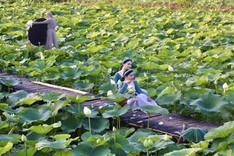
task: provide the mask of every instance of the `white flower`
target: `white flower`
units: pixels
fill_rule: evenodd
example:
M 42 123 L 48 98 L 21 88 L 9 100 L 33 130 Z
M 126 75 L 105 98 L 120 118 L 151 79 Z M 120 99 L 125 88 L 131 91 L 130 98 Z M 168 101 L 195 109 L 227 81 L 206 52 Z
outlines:
M 128 85 L 128 93 L 130 93 L 130 94 L 135 92 L 135 91 L 132 85 Z
M 117 131 L 117 129 L 113 126 L 112 130 L 113 132 Z
M 164 141 L 169 141 L 170 137 L 170 135 L 169 137 L 166 133 L 164 136 Z
M 170 65 L 168 67 L 168 71 L 174 71 L 173 67 Z
M 22 142 L 27 141 L 27 139 L 25 135 L 21 135 L 21 141 L 24 141 Z
M 120 80 L 118 80 L 117 84 L 120 86 L 122 83 L 122 81 Z
M 223 87 L 224 90 L 228 90 L 228 86 L 227 83 L 224 83 L 222 87 Z
M 33 23 L 33 22 L 34 21 L 30 20 L 27 22 L 27 26 L 28 24 L 31 28 Z
M 107 93 L 107 96 L 112 96 L 113 94 L 113 93 L 110 89 Z
M 114 80 L 110 79 L 110 83 L 113 85 L 115 85 L 116 84 Z
M 41 60 L 44 60 L 45 58 L 42 52 L 39 52 L 39 53 Z
M 91 110 L 87 107 L 85 106 L 83 110 L 84 114 L 87 116 L 91 115 Z

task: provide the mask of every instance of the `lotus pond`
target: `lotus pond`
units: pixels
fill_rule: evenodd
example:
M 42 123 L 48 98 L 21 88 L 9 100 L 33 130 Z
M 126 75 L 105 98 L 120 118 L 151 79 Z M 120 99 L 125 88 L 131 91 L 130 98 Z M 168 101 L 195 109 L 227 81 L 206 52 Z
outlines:
M 110 80 L 115 72 L 119 70 L 121 61 L 125 58 L 132 58 L 137 80 L 142 88 L 146 89 L 155 100 L 164 108 L 170 111 L 202 120 L 214 122 L 226 123 L 222 126 L 207 132 L 201 142 L 192 141 L 185 145 L 175 143 L 169 136 L 155 133 L 149 130 L 131 128 L 117 125 L 113 127 L 109 122 L 109 118 L 115 118 L 125 113 L 129 108 L 116 106 L 99 112 L 91 108 L 91 114 L 86 117 L 83 111 L 84 107 L 79 104 L 92 97 L 66 97 L 57 93 L 45 94 L 34 94 L 23 91 L 15 91 L 10 87 L 21 82 L 10 80 L 1 80 L 0 87 L 0 110 L 1 115 L 0 122 L 0 155 L 121 155 L 217 155 L 233 155 L 233 137 L 234 125 L 232 121 L 234 117 L 234 102 L 233 93 L 234 89 L 233 76 L 234 24 L 233 13 L 214 9 L 182 8 L 175 11 L 165 7 L 143 7 L 139 5 L 132 5 L 132 0 L 125 5 L 113 3 L 80 3 L 76 1 L 57 3 L 46 1 L 13 1 L 5 2 L 0 0 L 0 43 L 0 71 L 15 74 L 35 80 L 91 92 L 106 97 L 108 90 L 115 90 Z M 30 20 L 40 18 L 46 10 L 50 10 L 58 22 L 57 35 L 59 42 L 59 49 L 46 50 L 42 47 L 35 47 L 27 44 L 26 30 L 28 26 L 25 24 Z M 113 94 L 114 98 L 118 99 L 118 94 Z

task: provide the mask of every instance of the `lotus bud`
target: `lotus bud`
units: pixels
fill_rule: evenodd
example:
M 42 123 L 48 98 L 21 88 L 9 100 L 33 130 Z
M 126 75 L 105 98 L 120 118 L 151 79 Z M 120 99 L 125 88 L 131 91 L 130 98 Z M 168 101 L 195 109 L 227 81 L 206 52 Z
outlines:
M 101 143 L 101 139 L 99 137 L 96 141 L 97 144 L 100 144 Z
M 116 129 L 113 125 L 112 131 L 115 132 L 116 130 Z
M 30 19 L 27 23 L 28 26 L 32 27 L 33 21 L 31 20 Z
M 83 111 L 86 116 L 90 116 L 91 114 L 91 110 L 87 107 L 85 106 L 83 110 Z
M 223 86 L 222 86 L 225 91 L 228 90 L 228 86 L 227 83 L 224 83 Z
M 107 93 L 107 96 L 112 96 L 113 94 L 113 93 L 110 89 Z
M 120 86 L 122 83 L 122 81 L 120 80 L 118 80 L 117 84 Z
M 110 83 L 113 85 L 115 85 L 116 84 L 114 80 L 110 79 Z
M 129 89 L 128 91 L 130 94 L 134 92 L 134 90 L 133 89 Z
M 45 58 L 42 52 L 39 52 L 39 53 L 41 60 L 44 60 Z
M 21 137 L 21 141 L 25 142 L 26 140 L 27 142 L 27 139 L 25 135 L 22 135 Z
M 169 137 L 166 133 L 164 136 L 164 141 L 169 141 L 170 137 L 170 135 Z
M 136 91 L 134 89 L 133 86 L 129 85 L 128 88 L 128 93 L 132 93 Z
M 168 67 L 168 71 L 174 71 L 173 67 L 169 65 Z
M 144 147 L 149 147 L 153 145 L 153 143 L 151 139 L 145 139 L 143 143 Z

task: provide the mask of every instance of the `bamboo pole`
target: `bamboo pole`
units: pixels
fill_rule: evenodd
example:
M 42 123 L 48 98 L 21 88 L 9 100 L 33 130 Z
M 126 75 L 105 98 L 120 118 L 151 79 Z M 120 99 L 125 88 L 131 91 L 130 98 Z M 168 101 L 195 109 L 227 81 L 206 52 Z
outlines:
M 88 94 L 88 92 L 86 92 L 78 90 L 65 87 L 59 86 L 54 85 L 46 83 L 36 81 L 32 81 L 32 83 L 40 85 L 54 88 L 62 90 L 74 92 L 79 94 L 84 95 Z

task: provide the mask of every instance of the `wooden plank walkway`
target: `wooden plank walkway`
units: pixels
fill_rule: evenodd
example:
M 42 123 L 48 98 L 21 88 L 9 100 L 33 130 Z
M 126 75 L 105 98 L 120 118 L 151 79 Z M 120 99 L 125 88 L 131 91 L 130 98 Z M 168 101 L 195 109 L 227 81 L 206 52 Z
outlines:
M 10 74 L 4 73 L 0 73 L 0 78 L 8 78 L 12 79 L 19 80 L 23 83 L 22 84 L 12 87 L 16 90 L 24 90 L 30 93 L 37 93 L 35 92 L 43 93 L 48 92 L 61 93 L 66 95 L 67 96 L 87 95 L 95 97 L 94 98 L 90 100 L 84 102 L 82 105 L 87 106 L 91 106 L 95 108 L 95 109 L 99 109 L 99 107 L 104 105 L 106 103 L 110 103 L 110 101 L 101 99 L 98 95 L 94 95 L 90 93 L 77 90 L 69 88 L 53 85 L 45 83 L 37 82 L 29 80 L 29 79 Z M 200 121 L 195 120 L 190 118 L 184 117 L 178 114 L 174 113 L 169 113 L 168 115 L 164 116 L 163 116 L 159 114 L 152 114 L 150 117 L 150 124 L 149 128 L 154 131 L 171 135 L 177 137 L 179 137 L 179 133 L 183 130 L 183 126 L 186 126 L 187 128 L 192 127 L 204 128 L 208 129 L 217 127 L 221 125 L 222 124 L 218 124 Z M 139 111 L 130 111 L 122 116 L 121 117 L 121 122 L 122 122 L 130 126 L 132 126 L 142 128 L 147 128 L 148 116 L 147 114 L 143 112 L 138 110 Z

